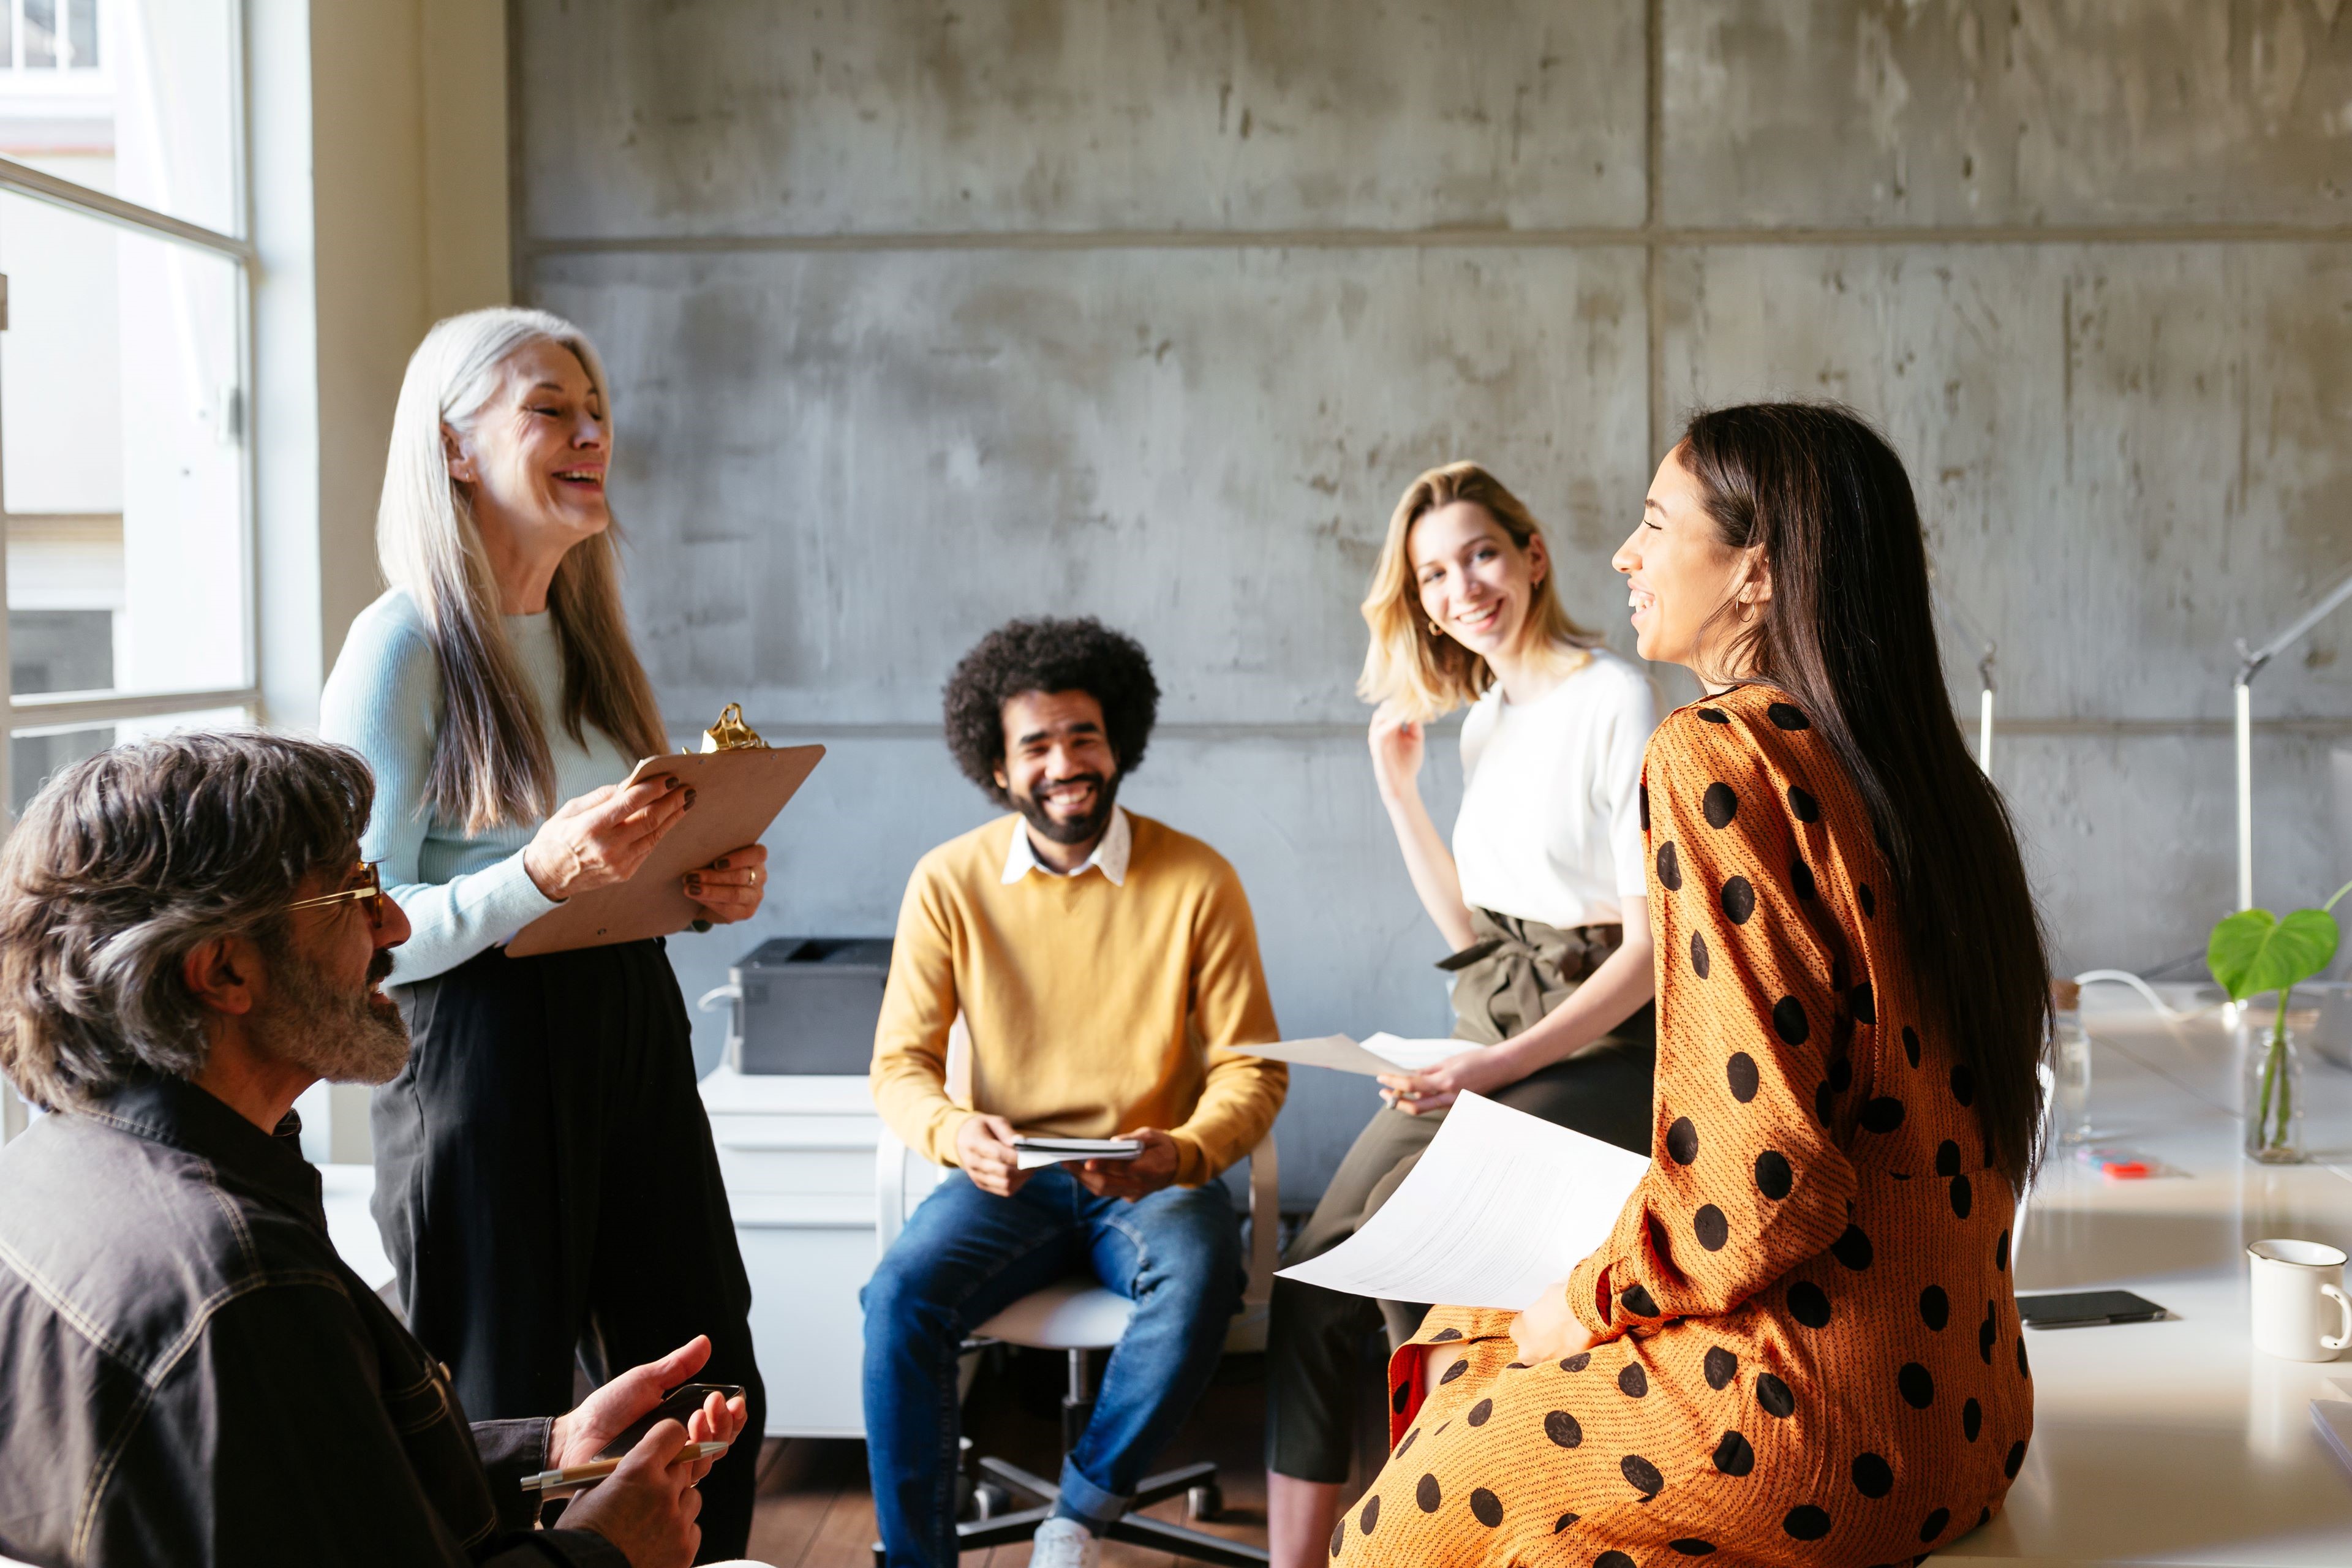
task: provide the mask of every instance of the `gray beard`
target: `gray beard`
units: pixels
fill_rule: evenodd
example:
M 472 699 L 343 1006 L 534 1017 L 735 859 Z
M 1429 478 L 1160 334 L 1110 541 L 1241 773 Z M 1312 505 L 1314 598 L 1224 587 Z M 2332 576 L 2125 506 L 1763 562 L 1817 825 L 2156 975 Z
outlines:
M 315 971 L 281 947 L 270 955 L 273 996 L 269 1008 L 252 1021 L 251 1031 L 258 1047 L 271 1058 L 302 1068 L 331 1082 L 380 1085 L 395 1078 L 408 1060 L 411 1039 L 400 1016 L 379 1016 L 363 994 L 339 994 L 322 982 Z

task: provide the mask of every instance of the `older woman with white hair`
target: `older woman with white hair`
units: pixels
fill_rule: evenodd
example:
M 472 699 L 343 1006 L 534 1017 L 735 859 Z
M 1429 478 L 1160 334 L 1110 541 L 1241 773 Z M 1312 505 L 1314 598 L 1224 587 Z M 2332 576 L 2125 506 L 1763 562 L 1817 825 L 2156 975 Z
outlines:
M 658 777 L 623 789 L 635 760 L 671 750 L 623 616 L 606 487 L 612 444 L 608 383 L 599 356 L 577 327 L 542 311 L 494 308 L 440 321 L 412 356 L 397 405 L 378 522 L 380 558 L 391 588 L 356 618 L 323 694 L 322 731 L 362 752 L 376 774 L 379 804 L 362 847 L 415 929 L 394 957 L 393 989 L 415 1042 L 408 1067 L 373 1099 L 376 1217 L 394 1263 L 407 1325 L 449 1367 L 465 1406 L 479 1419 L 523 1415 L 570 1405 L 575 1350 L 596 1378 L 706 1332 L 713 1347 L 703 1378 L 746 1387 L 751 1430 L 761 1430 L 764 1400 L 748 1329 L 749 1291 L 696 1079 L 684 1003 L 659 941 L 513 958 L 504 943 L 569 897 L 628 878 L 694 802 L 693 791 Z M 751 1522 L 757 1443 L 738 1445 L 704 1482 L 703 1560 L 741 1556 Z M 715 922 L 749 917 L 765 891 L 765 850 L 752 845 L 686 877 L 686 890 Z

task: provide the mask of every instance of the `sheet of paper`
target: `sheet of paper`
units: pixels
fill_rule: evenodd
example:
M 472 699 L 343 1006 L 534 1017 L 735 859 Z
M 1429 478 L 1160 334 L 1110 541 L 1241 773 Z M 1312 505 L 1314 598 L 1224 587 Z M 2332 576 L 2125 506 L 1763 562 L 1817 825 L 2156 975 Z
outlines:
M 1014 1141 L 1017 1168 L 1026 1171 L 1058 1163 L 1089 1160 L 1123 1161 L 1138 1158 L 1142 1145 L 1135 1140 L 1097 1140 L 1045 1138 L 1021 1138 Z
M 1411 1072 L 1418 1072 L 1471 1047 L 1471 1043 L 1455 1039 L 1403 1038 L 1381 1031 L 1362 1042 L 1362 1047 L 1397 1068 Z
M 1468 1047 L 1468 1042 L 1448 1039 L 1408 1039 L 1380 1032 L 1361 1043 L 1343 1035 L 1238 1047 L 1248 1054 L 1291 1063 L 1370 1076 L 1398 1071 L 1418 1071 Z
M 1281 1271 L 1282 1276 L 1347 1293 L 1402 1301 L 1523 1310 L 1602 1243 L 1650 1163 L 1647 1158 L 1467 1093 L 1454 1104 L 1427 1151 L 1385 1205 L 1348 1240 L 1319 1257 Z

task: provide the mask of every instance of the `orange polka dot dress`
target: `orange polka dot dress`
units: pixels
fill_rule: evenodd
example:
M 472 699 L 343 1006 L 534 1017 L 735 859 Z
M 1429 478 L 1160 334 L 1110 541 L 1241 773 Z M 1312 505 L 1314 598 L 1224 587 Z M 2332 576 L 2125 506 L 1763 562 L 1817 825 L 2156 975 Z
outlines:
M 1531 1366 L 1517 1362 L 1508 1311 L 1437 1307 L 1391 1364 L 1393 1452 L 1370 1489 L 1342 1519 L 1330 1545 L 1342 1568 L 1521 1563 L 1635 1568 L 1688 1562 L 1824 1568 L 1910 1562 L 1989 1520 L 2021 1466 L 2032 1425 L 2032 1384 L 2008 1268 L 2013 1199 L 2004 1176 L 1988 1163 L 1969 1073 L 1919 1013 L 1886 871 L 1859 795 L 1821 733 L 1784 692 L 1748 685 L 1672 713 L 1648 746 L 1643 783 L 1657 963 L 1658 1055 L 1653 1163 L 1605 1243 L 1570 1277 L 1570 1303 L 1596 1339 L 1589 1352 Z M 1462 1354 L 1424 1389 L 1423 1346 L 1452 1342 Z

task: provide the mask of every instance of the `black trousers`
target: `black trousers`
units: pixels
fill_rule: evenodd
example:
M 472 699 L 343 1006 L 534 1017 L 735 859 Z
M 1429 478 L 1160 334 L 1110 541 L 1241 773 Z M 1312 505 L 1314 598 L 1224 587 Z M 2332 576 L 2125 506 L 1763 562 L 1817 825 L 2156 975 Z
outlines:
M 713 1352 L 699 1380 L 743 1384 L 751 1418 L 744 1436 L 703 1481 L 701 1562 L 743 1557 L 747 1550 L 765 1399 L 748 1327 L 750 1293 L 696 1077 L 685 1006 L 660 942 L 638 942 L 517 959 L 496 947 L 443 975 L 392 990 L 415 1041 L 408 1067 L 373 1097 L 371 1121 L 378 1173 L 373 1209 L 394 1264 L 407 1326 L 450 1370 L 460 1399 L 474 1420 L 553 1415 L 572 1407 L 575 1353 L 598 1381 L 708 1333 Z

